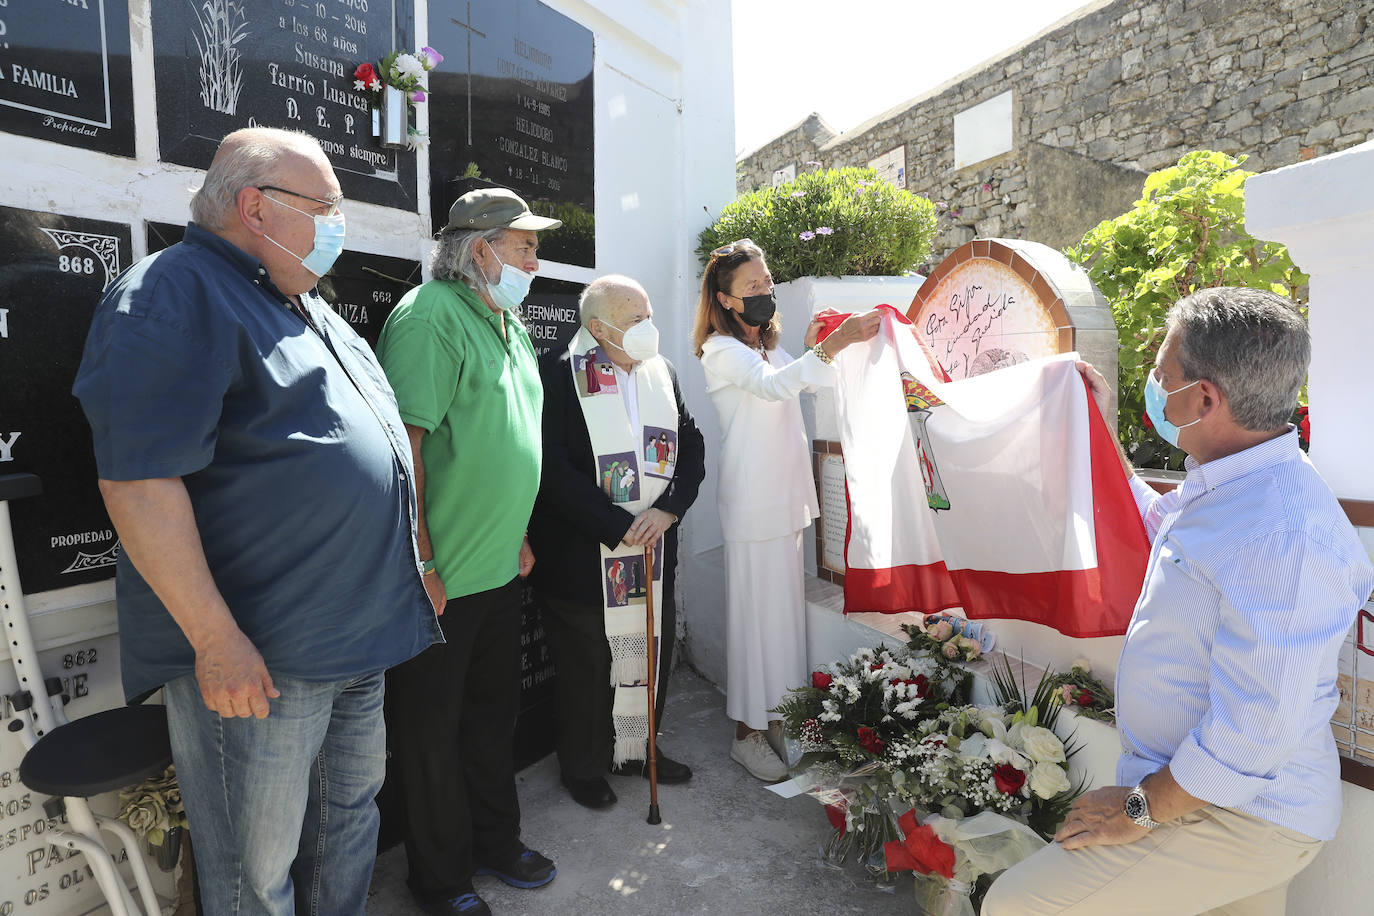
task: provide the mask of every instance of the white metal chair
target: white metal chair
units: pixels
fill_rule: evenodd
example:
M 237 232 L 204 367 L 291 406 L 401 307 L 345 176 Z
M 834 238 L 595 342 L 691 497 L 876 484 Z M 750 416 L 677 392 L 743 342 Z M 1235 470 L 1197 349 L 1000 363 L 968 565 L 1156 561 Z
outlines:
M 116 708 L 66 722 L 59 678 L 43 679 L 23 600 L 7 501 L 41 493 L 40 479 L 32 474 L 0 475 L 0 618 L 18 680 L 18 691 L 11 696 L 17 715 L 9 725 L 28 750 L 20 765 L 20 780 L 31 790 L 55 797 L 44 805 L 49 817 L 61 813 L 52 806 L 64 807 L 68 825 L 49 834 L 52 843 L 73 852 L 82 852 L 114 916 L 156 916 L 161 913 L 135 833 L 121 821 L 92 814 L 87 798 L 125 787 L 164 771 L 171 761 L 165 706 L 155 705 Z M 112 856 L 101 836 L 101 830 L 114 835 L 125 847 L 142 903 L 141 910 L 116 871 Z

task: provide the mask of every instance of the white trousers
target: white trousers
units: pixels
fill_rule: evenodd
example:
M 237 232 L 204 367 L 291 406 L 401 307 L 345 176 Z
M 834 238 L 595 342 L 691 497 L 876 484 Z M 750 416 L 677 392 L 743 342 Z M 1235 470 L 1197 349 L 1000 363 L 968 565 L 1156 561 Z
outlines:
M 769 720 L 782 718 L 768 711 L 781 703 L 788 689 L 807 683 L 807 669 L 802 539 L 803 530 L 774 539 L 725 543 L 725 564 L 727 592 L 727 715 L 755 729 L 766 730 Z

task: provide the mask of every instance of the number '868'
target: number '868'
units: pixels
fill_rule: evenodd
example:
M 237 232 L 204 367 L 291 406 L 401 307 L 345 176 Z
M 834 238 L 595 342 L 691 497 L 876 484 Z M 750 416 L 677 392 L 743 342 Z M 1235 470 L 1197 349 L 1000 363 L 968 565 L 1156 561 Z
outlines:
M 95 259 L 91 257 L 60 255 L 59 260 L 59 269 L 64 272 L 94 274 L 96 268 Z

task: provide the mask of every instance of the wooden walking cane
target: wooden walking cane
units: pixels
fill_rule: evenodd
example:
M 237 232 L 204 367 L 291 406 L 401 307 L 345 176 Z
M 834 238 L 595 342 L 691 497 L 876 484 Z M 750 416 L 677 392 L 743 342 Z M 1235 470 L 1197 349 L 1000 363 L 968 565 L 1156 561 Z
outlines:
M 655 676 L 654 611 L 653 588 L 653 545 L 645 545 L 644 554 L 646 577 L 646 614 L 648 717 L 648 761 L 650 792 L 650 804 L 647 823 L 654 825 L 661 823 L 657 792 L 655 698 L 656 694 Z

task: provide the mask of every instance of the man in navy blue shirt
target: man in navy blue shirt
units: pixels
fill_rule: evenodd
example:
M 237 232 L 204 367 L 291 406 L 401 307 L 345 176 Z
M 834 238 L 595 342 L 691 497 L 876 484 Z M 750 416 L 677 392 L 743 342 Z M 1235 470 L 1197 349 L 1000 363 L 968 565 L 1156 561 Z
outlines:
M 408 440 L 391 390 L 366 345 L 313 291 L 343 246 L 340 185 L 317 142 L 303 133 L 248 128 L 225 137 L 194 199 L 184 242 L 141 261 L 111 284 L 96 311 L 74 389 L 91 424 L 103 498 L 124 546 L 116 577 L 125 696 L 136 701 L 163 686 L 179 782 L 197 847 L 197 867 L 206 912 L 288 914 L 293 912 L 364 913 L 379 820 L 373 800 L 384 776 L 383 672 L 440 639 L 434 613 L 423 587 L 414 536 L 416 507 Z

